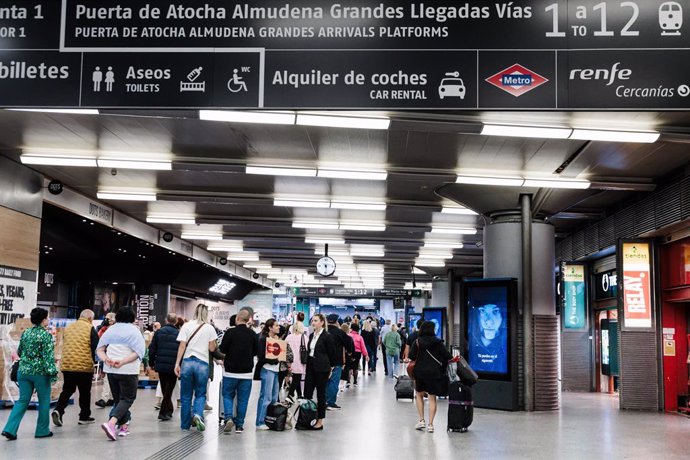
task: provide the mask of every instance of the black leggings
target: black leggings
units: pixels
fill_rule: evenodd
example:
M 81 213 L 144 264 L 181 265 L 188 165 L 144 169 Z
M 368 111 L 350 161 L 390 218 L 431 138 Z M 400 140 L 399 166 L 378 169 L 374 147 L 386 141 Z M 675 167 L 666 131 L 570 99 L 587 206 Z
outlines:
M 288 395 L 296 394 L 299 399 L 302 399 L 303 395 L 301 386 L 302 374 L 293 373 L 291 376 L 291 383 L 289 388 Z
M 326 415 L 326 389 L 329 379 L 329 372 L 315 372 L 312 363 L 312 358 L 310 358 L 307 365 L 306 371 L 305 390 L 304 395 L 306 399 L 312 399 L 314 390 L 316 389 L 317 395 L 317 401 L 318 419 L 324 419 Z

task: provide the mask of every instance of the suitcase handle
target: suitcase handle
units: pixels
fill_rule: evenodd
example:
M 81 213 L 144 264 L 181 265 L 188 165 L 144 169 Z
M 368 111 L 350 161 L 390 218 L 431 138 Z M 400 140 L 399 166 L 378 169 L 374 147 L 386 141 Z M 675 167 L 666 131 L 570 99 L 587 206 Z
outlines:
M 452 405 L 470 406 L 474 406 L 473 401 L 449 401 L 449 404 Z

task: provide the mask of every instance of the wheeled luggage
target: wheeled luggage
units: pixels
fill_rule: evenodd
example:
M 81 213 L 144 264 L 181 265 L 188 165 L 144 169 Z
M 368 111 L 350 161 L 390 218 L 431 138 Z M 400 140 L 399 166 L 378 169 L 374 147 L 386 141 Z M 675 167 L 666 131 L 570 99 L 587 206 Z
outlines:
M 398 377 L 396 382 L 394 388 L 396 395 L 396 400 L 401 399 L 414 399 L 414 395 L 415 389 L 414 381 L 409 376 L 403 375 Z
M 473 401 L 470 387 L 460 382 L 453 382 L 449 384 L 449 391 L 448 420 L 447 431 L 458 432 L 466 432 L 473 421 Z

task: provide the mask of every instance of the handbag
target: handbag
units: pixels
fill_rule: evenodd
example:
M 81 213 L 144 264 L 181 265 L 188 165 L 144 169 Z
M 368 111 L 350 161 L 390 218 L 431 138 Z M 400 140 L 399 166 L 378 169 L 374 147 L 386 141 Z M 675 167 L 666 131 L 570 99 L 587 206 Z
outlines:
M 308 360 L 308 351 L 306 347 L 305 341 L 304 334 L 302 334 L 301 338 L 300 351 L 299 349 L 300 355 L 300 360 L 302 364 L 306 364 Z
M 411 360 L 408 364 L 407 368 L 407 372 L 408 376 L 412 379 L 415 379 L 415 374 L 414 376 L 416 364 L 416 360 Z M 418 352 L 419 352 L 419 348 L 418 339 L 414 342 L 416 343 Z
M 15 360 L 11 366 L 10 379 L 12 382 L 17 383 L 18 381 L 18 376 L 19 360 Z

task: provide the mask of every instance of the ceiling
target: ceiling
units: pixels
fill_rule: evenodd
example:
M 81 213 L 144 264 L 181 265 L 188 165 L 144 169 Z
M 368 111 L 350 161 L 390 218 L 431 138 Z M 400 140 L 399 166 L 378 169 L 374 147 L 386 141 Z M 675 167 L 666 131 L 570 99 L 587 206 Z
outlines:
M 318 245 L 305 243 L 305 236 L 342 237 L 348 245 L 383 245 L 385 256 L 374 256 L 363 246 L 364 255 L 348 257 L 334 256 L 340 268 L 348 264 L 384 266 L 386 287 L 399 288 L 412 281 L 412 267 L 418 264 L 416 283 L 427 282 L 453 268 L 461 274 L 482 275 L 482 229 L 492 212 L 517 208 L 520 193 L 533 194 L 536 218 L 547 219 L 555 225 L 558 234 L 566 234 L 604 216 L 615 207 L 650 192 L 658 184 L 690 163 L 690 114 L 684 112 L 554 113 L 534 112 L 465 112 L 461 113 L 385 112 L 393 120 L 388 130 L 353 129 L 232 123 L 199 120 L 197 111 L 110 111 L 96 115 L 19 112 L 0 110 L 0 154 L 18 161 L 22 149 L 43 149 L 120 152 L 131 155 L 172 154 L 173 171 L 166 171 L 73 167 L 32 166 L 37 171 L 95 199 L 98 189 L 157 191 L 157 202 L 109 201 L 110 205 L 144 222 L 149 214 L 195 215 L 197 225 L 153 224 L 177 235 L 189 230 L 221 231 L 226 240 L 242 240 L 245 251 L 258 252 L 260 259 L 303 278 L 301 269 L 314 276 Z M 561 125 L 660 130 L 663 136 L 654 144 L 642 144 L 479 136 L 482 122 Z M 457 174 L 544 176 L 589 179 L 594 186 L 586 190 L 519 188 L 454 184 Z M 389 175 L 385 181 L 256 175 L 245 174 L 246 164 L 301 167 L 331 167 L 387 170 Z M 386 202 L 385 211 L 370 211 L 274 206 L 275 197 L 309 200 Z M 463 242 L 463 247 L 451 250 L 444 267 L 427 267 L 415 262 L 425 241 Z M 293 228 L 293 221 L 356 223 L 385 223 L 386 231 L 320 230 Z M 476 235 L 438 235 L 430 230 L 439 227 L 476 227 Z M 476 211 L 478 215 L 442 214 L 442 206 L 458 203 Z M 353 276 L 340 276 L 341 283 L 360 282 Z M 224 258 L 228 253 L 215 251 Z

